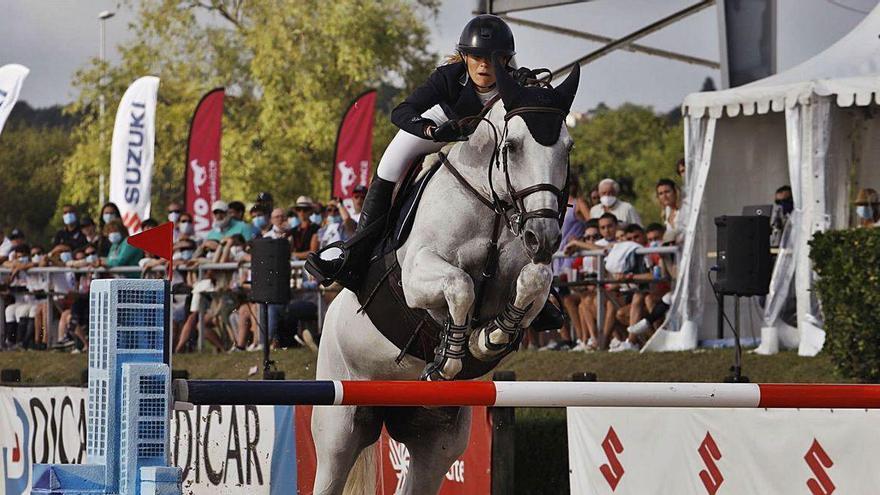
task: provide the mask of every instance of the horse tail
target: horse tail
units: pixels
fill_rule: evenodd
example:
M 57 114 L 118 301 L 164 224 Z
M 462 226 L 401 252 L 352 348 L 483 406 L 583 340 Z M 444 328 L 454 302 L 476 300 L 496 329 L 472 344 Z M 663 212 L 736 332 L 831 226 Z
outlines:
M 346 484 L 343 491 L 343 495 L 375 495 L 377 490 L 377 479 L 378 471 L 376 467 L 378 459 L 377 445 L 378 441 L 367 447 L 362 450 L 350 471 Z

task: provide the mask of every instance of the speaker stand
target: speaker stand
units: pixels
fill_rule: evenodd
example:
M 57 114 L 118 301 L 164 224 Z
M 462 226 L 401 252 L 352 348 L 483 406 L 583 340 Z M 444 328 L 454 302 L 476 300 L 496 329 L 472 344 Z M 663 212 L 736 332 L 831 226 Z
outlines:
M 734 325 L 733 332 L 734 336 L 735 352 L 734 364 L 730 368 L 730 375 L 724 378 L 724 383 L 750 383 L 749 377 L 742 375 L 742 350 L 740 336 L 740 296 L 734 294 Z M 719 338 L 723 340 L 724 304 L 724 294 L 716 293 L 719 302 L 718 315 L 718 330 Z
M 271 343 L 269 339 L 269 319 L 268 302 L 260 302 L 260 317 L 261 323 L 259 327 L 261 331 L 261 339 L 263 343 L 263 380 L 284 380 L 284 372 L 275 370 L 275 361 L 270 359 L 270 349 Z

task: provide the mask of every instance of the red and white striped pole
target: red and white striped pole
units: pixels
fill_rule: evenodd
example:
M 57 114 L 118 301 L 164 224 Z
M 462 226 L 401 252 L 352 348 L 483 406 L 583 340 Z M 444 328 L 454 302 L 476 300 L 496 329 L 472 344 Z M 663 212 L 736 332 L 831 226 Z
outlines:
M 880 408 L 880 385 L 786 384 L 641 383 L 563 382 L 492 382 L 488 381 L 460 382 L 372 381 L 245 381 L 223 380 L 176 380 L 175 385 L 175 400 L 186 403 L 220 405 L 330 405 L 391 406 L 471 406 L 476 405 L 514 407 L 687 407 L 714 408 L 812 408 L 835 409 L 846 408 L 869 409 Z

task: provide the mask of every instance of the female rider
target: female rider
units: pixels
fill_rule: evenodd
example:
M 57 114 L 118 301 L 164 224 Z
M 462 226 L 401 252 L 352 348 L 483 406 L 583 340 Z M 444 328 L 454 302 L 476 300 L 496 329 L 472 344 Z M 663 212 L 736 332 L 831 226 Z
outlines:
M 493 55 L 499 56 L 506 67 L 515 52 L 513 35 L 508 25 L 498 16 L 484 14 L 474 18 L 463 28 L 457 47 L 458 56 L 450 63 L 437 68 L 425 83 L 394 109 L 391 116 L 392 122 L 401 129 L 386 148 L 368 191 L 354 236 L 347 241 L 332 244 L 320 252 L 309 254 L 306 268 L 323 286 L 338 281 L 349 289 L 357 289 L 368 264 L 368 258 L 381 233 L 384 217 L 390 208 L 393 189 L 410 165 L 418 156 L 439 151 L 446 143 L 467 139 L 458 123 L 458 119 L 476 115 L 497 93 L 494 67 L 491 60 Z

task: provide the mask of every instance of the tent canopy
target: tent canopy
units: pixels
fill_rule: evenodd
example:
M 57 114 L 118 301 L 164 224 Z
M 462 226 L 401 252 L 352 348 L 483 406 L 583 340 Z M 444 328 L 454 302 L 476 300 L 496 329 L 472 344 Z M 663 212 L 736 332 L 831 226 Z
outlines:
M 726 109 L 727 116 L 762 114 L 772 111 L 778 112 L 804 102 L 813 94 L 824 96 L 837 95 L 837 106 L 848 107 L 853 105 L 864 106 L 873 103 L 880 104 L 880 50 L 880 9 L 875 9 L 847 35 L 821 53 L 788 70 L 743 86 L 722 91 L 695 93 L 687 96 L 683 104 L 684 113 L 698 117 L 708 112 L 710 117 L 719 118 Z

